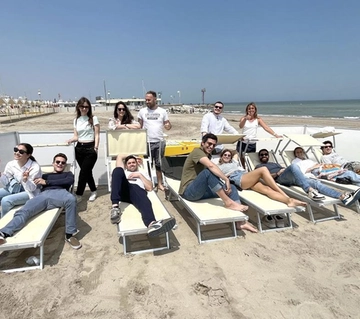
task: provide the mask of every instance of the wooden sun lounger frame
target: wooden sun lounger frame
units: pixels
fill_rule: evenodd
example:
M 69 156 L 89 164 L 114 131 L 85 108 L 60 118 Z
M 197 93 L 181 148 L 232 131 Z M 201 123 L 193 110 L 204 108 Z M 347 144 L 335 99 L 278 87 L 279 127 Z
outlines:
M 244 221 L 248 220 L 248 216 L 243 213 L 230 210 L 224 208 L 222 204 L 221 199 L 217 198 L 213 198 L 199 201 L 195 202 L 188 201 L 178 194 L 179 184 L 180 186 L 180 181 L 166 177 L 166 181 L 168 190 L 167 198 L 169 201 L 178 200 L 190 214 L 196 222 L 197 231 L 197 235 L 199 244 L 216 241 L 228 239 L 237 238 L 236 222 L 240 221 Z M 214 239 L 203 239 L 201 228 L 203 226 L 218 224 L 223 224 L 226 223 L 232 223 L 232 236 L 223 237 Z M 209 218 L 202 218 L 200 213 L 199 206 L 202 205 L 203 207 L 200 211 L 204 211 L 204 205 L 206 205 L 209 204 L 221 212 L 224 217 L 218 217 L 214 218 L 209 215 Z
M 143 169 L 148 172 L 151 178 L 151 171 L 149 168 L 149 158 L 145 158 L 147 155 L 147 131 L 142 129 L 134 130 L 109 130 L 106 135 L 105 152 L 105 157 L 107 169 L 108 185 L 108 190 L 111 191 L 111 178 L 112 170 L 116 167 L 115 159 L 118 154 L 132 154 L 143 157 L 144 165 Z M 169 232 L 165 232 L 165 246 L 128 252 L 128 242 L 131 236 L 147 234 L 147 229 L 142 221 L 140 212 L 131 204 L 123 202 L 119 205 L 122 212 L 122 220 L 117 226 L 117 235 L 123 239 L 123 251 L 125 256 L 127 253 L 136 254 L 159 251 L 161 250 L 170 249 L 170 241 Z M 147 193 L 152 204 L 156 220 L 170 218 L 171 216 L 155 192 L 153 191 Z

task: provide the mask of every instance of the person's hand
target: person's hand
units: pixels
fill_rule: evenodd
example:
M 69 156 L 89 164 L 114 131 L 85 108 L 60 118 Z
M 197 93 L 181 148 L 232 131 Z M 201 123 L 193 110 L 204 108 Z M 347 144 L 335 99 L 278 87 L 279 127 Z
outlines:
M 140 178 L 141 173 L 139 172 L 131 172 L 133 173 L 129 174 L 128 179 L 135 179 Z
M 245 117 L 246 120 L 251 120 L 251 117 L 248 113 Z
M 23 175 L 23 182 L 24 182 L 26 183 L 28 179 L 30 172 L 32 169 L 33 168 L 31 168 L 27 169 L 25 172 L 24 170 L 22 177 Z
M 46 185 L 46 180 L 45 180 L 41 178 L 36 178 L 35 180 L 34 178 L 34 183 L 37 185 Z
M 229 181 L 228 177 L 225 181 L 225 192 L 228 196 L 231 192 L 230 179 Z
M 73 141 L 71 140 L 73 139 L 70 139 L 65 142 L 70 145 Z

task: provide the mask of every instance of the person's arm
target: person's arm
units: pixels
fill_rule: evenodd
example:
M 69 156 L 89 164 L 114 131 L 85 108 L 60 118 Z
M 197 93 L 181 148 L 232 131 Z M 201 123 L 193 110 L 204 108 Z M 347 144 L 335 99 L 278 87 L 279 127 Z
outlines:
M 94 125 L 95 140 L 94 138 L 95 145 L 94 148 L 96 152 L 98 151 L 100 136 L 100 124 L 98 124 Z
M 74 134 L 72 138 L 68 140 L 67 141 L 68 144 L 70 144 L 74 142 L 77 142 L 78 140 L 78 133 L 75 127 L 74 130 Z
M 240 120 L 239 125 L 240 129 L 242 129 L 244 127 L 246 120 L 250 120 L 252 118 L 248 115 L 243 116 Z
M 235 128 L 229 124 L 227 120 L 225 118 L 224 121 L 224 131 L 230 134 L 236 135 L 234 134 L 239 134 Z
M 152 191 L 153 189 L 153 185 L 151 181 L 152 180 L 150 180 L 144 176 L 141 172 L 138 172 L 139 175 L 138 176 L 144 184 L 145 189 L 147 190 L 145 191 Z
M 278 133 L 275 133 L 273 129 L 272 129 L 260 118 L 258 118 L 258 122 L 261 127 L 267 132 L 277 138 L 281 138 L 283 136 L 276 134 Z
M 202 119 L 201 124 L 201 129 L 200 127 L 201 135 L 203 136 L 208 133 L 209 127 L 209 122 L 207 114 L 205 114 Z
M 61 173 L 60 173 L 43 174 L 42 178 L 38 178 L 33 181 L 38 185 L 49 186 L 60 186 L 64 188 L 68 189 L 73 185 L 74 181 L 74 176 L 72 172 L 63 172 Z M 51 179 L 52 175 L 56 175 L 56 179 Z
M 124 169 L 124 159 L 126 156 L 122 154 L 118 154 L 116 160 L 116 167 L 120 167 Z
M 131 124 L 126 124 L 124 125 L 126 129 L 140 129 L 141 127 L 140 123 L 135 121 L 134 119 Z
M 220 178 L 225 181 L 226 187 L 225 192 L 229 193 L 231 191 L 230 182 L 229 180 L 216 164 L 211 161 L 208 157 L 204 156 L 205 157 L 200 158 L 199 162 L 207 168 L 216 176 Z
M 30 168 L 23 173 L 23 177 L 21 181 L 25 191 L 32 192 L 36 190 L 37 186 L 35 182 L 33 181 L 37 178 L 40 178 L 42 173 L 40 167 L 35 161 Z
M 140 118 L 138 118 L 138 121 L 140 125 L 140 128 L 144 128 L 143 125 L 144 124 L 142 119 Z

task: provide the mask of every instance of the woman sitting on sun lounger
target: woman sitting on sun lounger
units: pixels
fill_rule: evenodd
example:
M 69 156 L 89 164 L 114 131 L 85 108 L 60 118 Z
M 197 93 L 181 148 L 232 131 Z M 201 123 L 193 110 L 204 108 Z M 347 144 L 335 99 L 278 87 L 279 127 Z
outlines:
M 225 149 L 221 152 L 218 166 L 220 169 L 229 179 L 234 184 L 241 189 L 251 189 L 265 195 L 274 200 L 284 203 L 290 207 L 301 206 L 306 206 L 306 203 L 289 197 L 281 190 L 274 180 L 269 171 L 266 167 L 262 167 L 249 172 L 244 171 L 239 164 L 238 155 L 234 155 L 232 150 Z M 263 184 L 260 180 L 261 178 L 267 185 Z

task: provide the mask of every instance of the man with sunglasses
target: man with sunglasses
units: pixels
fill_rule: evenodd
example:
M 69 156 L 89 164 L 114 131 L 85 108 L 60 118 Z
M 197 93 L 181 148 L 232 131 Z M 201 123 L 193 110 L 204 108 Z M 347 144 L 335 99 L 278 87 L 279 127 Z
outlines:
M 321 162 L 325 164 L 333 164 L 337 165 L 342 168 L 350 170 L 358 174 L 360 174 L 360 162 L 356 161 L 349 161 L 337 153 L 333 151 L 333 145 L 331 141 L 328 140 L 323 142 L 324 145 L 321 148 L 323 155 L 321 159 Z
M 192 201 L 197 201 L 203 199 L 220 197 L 226 208 L 243 212 L 247 210 L 248 206 L 242 205 L 235 185 L 231 184 L 229 179 L 219 168 L 216 164 L 211 161 L 211 154 L 217 143 L 217 136 L 211 133 L 203 135 L 200 148 L 195 148 L 188 156 L 184 163 L 179 191 L 180 195 L 187 200 Z M 258 232 L 249 222 L 237 222 L 237 229 L 246 230 L 253 232 Z
M 22 229 L 26 224 L 28 220 L 45 210 L 64 207 L 65 209 L 65 241 L 74 249 L 79 249 L 82 245 L 74 235 L 78 232 L 77 227 L 76 197 L 68 191 L 74 183 L 74 176 L 72 172 L 65 172 L 67 159 L 66 155 L 62 153 L 57 153 L 53 159 L 53 164 L 54 172 L 43 174 L 42 177 L 34 180 L 35 184 L 43 186 L 40 194 L 26 202 L 24 206 L 15 212 L 13 218 L 4 228 L 0 229 L 0 245 L 6 242 L 6 238 L 12 236 L 16 232 Z
M 111 194 L 112 208 L 110 212 L 110 219 L 112 224 L 120 223 L 122 214 L 119 205 L 120 202 L 125 202 L 133 204 L 137 208 L 141 215 L 145 226 L 148 228 L 148 236 L 153 237 L 158 236 L 171 230 L 176 224 L 175 218 L 172 218 L 156 221 L 151 202 L 147 196 L 147 192 L 153 190 L 153 185 L 150 177 L 146 171 L 139 171 L 139 163 L 141 163 L 141 159 L 131 155 L 126 156 L 118 155 L 116 162 L 116 167 L 113 171 L 111 185 Z
M 206 133 L 211 133 L 216 135 L 225 133 L 232 134 L 239 134 L 235 128 L 229 124 L 227 120 L 221 115 L 222 111 L 223 111 L 224 105 L 221 101 L 217 101 L 214 105 L 213 111 L 204 115 L 202 119 L 201 126 L 201 133 L 203 137 Z M 223 144 L 217 144 L 214 150 L 215 155 L 216 154 L 220 153 L 223 148 Z
M 319 194 L 316 189 L 319 189 L 319 183 L 320 185 L 321 190 L 325 189 L 325 192 L 321 191 L 321 193 L 330 194 L 329 192 L 326 192 L 327 189 L 331 190 L 319 181 L 308 178 L 304 175 L 298 165 L 294 164 L 291 165 L 286 168 L 283 167 L 277 163 L 269 162 L 269 153 L 267 149 L 261 149 L 258 154 L 259 154 L 259 159 L 261 163 L 256 165 L 255 169 L 261 167 L 267 167 L 275 181 L 280 184 L 286 186 L 291 186 L 295 185 L 301 187 L 308 195 L 311 200 L 317 201 L 325 199 L 324 195 Z

